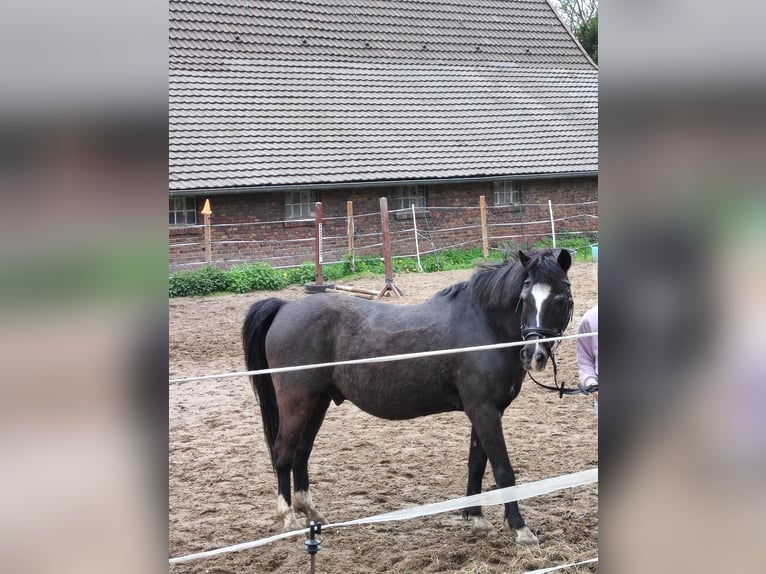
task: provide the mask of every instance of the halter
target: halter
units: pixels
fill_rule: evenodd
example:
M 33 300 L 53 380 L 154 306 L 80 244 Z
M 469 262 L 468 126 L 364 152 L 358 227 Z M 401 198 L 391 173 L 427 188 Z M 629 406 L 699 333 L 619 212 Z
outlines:
M 530 327 L 523 323 L 521 326 L 521 335 L 523 340 L 527 341 L 532 337 L 539 339 L 560 337 L 566 329 L 570 322 L 573 315 L 573 300 L 570 296 L 567 302 L 567 307 L 561 323 L 556 329 L 552 329 L 543 327 Z M 559 342 L 550 345 L 549 354 L 553 366 L 554 378 L 554 387 L 539 382 L 532 376 L 531 372 L 527 371 L 529 378 L 536 384 L 546 389 L 558 392 L 561 399 L 564 394 L 578 394 L 583 392 L 579 388 L 573 389 L 566 389 L 564 380 L 559 388 L 557 377 L 557 365 L 555 360 L 554 351 Z

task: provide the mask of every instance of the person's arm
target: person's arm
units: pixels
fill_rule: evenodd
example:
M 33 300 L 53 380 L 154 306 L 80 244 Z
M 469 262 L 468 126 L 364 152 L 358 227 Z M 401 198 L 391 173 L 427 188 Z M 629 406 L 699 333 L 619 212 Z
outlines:
M 579 370 L 579 386 L 581 390 L 585 391 L 590 388 L 598 385 L 597 358 L 595 355 L 595 337 L 583 337 L 577 339 L 576 346 L 578 368 Z M 581 323 L 577 333 L 584 333 L 593 332 L 590 323 L 586 318 Z

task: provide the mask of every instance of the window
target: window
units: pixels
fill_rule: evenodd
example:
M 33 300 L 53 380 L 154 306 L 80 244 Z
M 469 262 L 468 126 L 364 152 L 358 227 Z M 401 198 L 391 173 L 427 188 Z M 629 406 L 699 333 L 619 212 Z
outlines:
M 509 179 L 494 182 L 494 206 L 515 205 L 520 205 L 520 188 L 519 181 Z
M 399 210 L 410 209 L 413 203 L 417 209 L 425 209 L 426 205 L 426 198 L 425 187 L 420 185 L 408 185 L 397 188 L 391 195 L 389 208 L 393 210 Z
M 315 216 L 315 204 L 317 201 L 317 195 L 316 191 L 296 191 L 285 193 L 285 220 L 298 220 L 313 219 Z
M 192 196 L 184 196 L 180 197 L 171 197 L 169 200 L 169 225 L 193 225 L 197 223 L 196 208 L 196 198 Z

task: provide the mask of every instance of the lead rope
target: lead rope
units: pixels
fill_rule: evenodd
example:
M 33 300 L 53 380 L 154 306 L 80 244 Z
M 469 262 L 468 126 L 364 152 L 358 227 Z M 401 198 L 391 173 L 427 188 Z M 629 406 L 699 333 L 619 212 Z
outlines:
M 578 388 L 570 389 L 565 389 L 565 383 L 563 380 L 561 386 L 558 385 L 557 376 L 557 366 L 553 350 L 551 348 L 550 354 L 550 358 L 553 365 L 554 377 L 554 386 L 545 385 L 537 381 L 532 375 L 530 371 L 527 371 L 527 374 L 534 383 L 548 390 L 559 392 L 559 398 L 562 398 L 564 394 L 570 395 L 586 393 Z

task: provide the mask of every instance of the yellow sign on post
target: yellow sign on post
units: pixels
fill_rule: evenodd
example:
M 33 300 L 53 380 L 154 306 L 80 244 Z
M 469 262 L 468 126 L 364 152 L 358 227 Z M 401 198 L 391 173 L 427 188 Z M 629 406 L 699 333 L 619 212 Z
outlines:
M 210 266 L 212 259 L 212 253 L 210 216 L 212 212 L 210 205 L 209 199 L 206 199 L 203 208 L 201 212 L 204 216 L 204 221 L 205 227 L 204 231 L 205 237 L 205 251 L 206 263 Z

